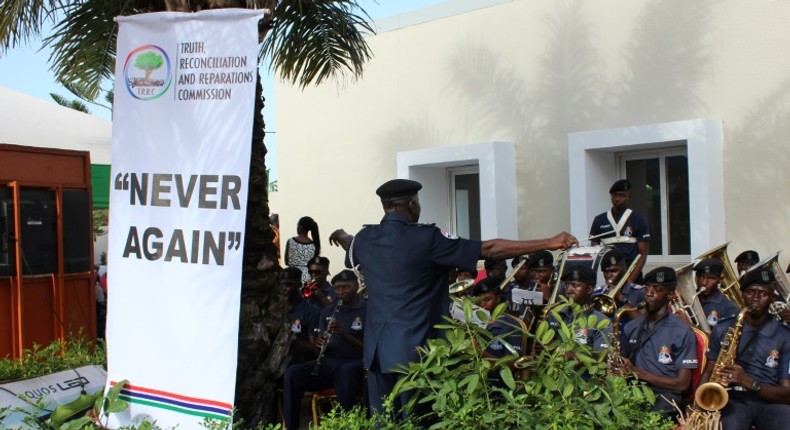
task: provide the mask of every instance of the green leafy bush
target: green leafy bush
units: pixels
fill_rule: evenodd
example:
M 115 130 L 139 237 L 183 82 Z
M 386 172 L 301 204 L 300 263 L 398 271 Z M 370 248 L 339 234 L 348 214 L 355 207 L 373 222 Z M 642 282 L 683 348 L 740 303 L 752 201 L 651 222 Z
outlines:
M 57 340 L 45 347 L 35 344 L 32 349 L 23 350 L 22 359 L 0 359 L 0 382 L 4 382 L 32 378 L 87 365 L 97 365 L 106 366 L 106 353 L 103 341 L 97 343 L 85 337 L 75 336 L 63 341 Z
M 403 369 L 403 376 L 390 397 L 390 401 L 401 393 L 414 393 L 409 408 L 422 403 L 430 411 L 423 418 L 434 429 L 613 429 L 632 428 L 669 429 L 675 426 L 649 410 L 655 399 L 652 391 L 642 383 L 606 375 L 606 366 L 602 356 L 575 341 L 575 327 L 604 328 L 610 321 L 597 321 L 595 317 L 579 316 L 570 325 L 560 322 L 560 328 L 554 331 L 543 320 L 532 340 L 538 345 L 534 356 L 524 364 L 529 377 L 521 378 L 514 374 L 514 356 L 497 359 L 486 358 L 484 351 L 496 340 L 503 341 L 502 337 L 492 337 L 487 330 L 474 324 L 450 320 L 440 327 L 446 330 L 446 338 L 429 340 L 426 346 L 419 348 L 421 360 Z M 322 421 L 318 428 L 328 430 L 382 428 L 402 430 L 414 428 L 416 421 L 393 422 L 382 416 L 367 418 L 359 409 L 349 412 L 335 411 Z M 471 321 L 472 303 L 466 300 L 464 306 L 467 321 Z M 503 303 L 492 312 L 492 318 L 500 317 L 506 308 Z M 566 303 L 562 306 L 572 306 L 576 315 L 581 315 L 581 309 L 574 304 Z

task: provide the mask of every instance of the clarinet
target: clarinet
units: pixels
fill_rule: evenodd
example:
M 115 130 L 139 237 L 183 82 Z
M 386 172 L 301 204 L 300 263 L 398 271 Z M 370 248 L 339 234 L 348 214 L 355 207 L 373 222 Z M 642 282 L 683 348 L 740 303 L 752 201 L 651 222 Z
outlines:
M 314 368 L 310 375 L 314 378 L 318 376 L 321 363 L 332 335 L 333 334 L 329 330 L 330 325 L 336 321 L 336 318 L 341 306 L 343 305 L 343 300 L 339 299 L 333 312 L 330 318 L 327 322 L 327 327 L 325 332 L 321 335 L 324 340 L 315 363 Z

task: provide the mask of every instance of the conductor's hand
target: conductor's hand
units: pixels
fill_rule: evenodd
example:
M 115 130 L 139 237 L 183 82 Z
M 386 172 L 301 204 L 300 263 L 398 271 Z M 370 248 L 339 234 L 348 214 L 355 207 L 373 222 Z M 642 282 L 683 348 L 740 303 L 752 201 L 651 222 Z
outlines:
M 347 233 L 342 229 L 337 229 L 330 235 L 329 240 L 330 244 L 335 246 L 339 246 L 346 250 L 347 250 L 354 236 Z
M 569 233 L 565 232 L 562 232 L 549 239 L 549 249 L 553 250 L 560 249 L 564 250 L 569 248 L 572 246 L 578 246 L 579 244 L 577 238 Z

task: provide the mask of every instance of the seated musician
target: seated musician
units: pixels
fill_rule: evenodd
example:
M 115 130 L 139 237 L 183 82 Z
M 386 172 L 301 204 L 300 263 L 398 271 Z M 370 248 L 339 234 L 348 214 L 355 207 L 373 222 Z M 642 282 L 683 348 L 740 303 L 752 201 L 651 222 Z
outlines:
M 357 395 L 363 376 L 362 353 L 366 302 L 357 296 L 358 282 L 356 275 L 350 270 L 344 270 L 333 277 L 332 282 L 338 300 L 322 310 L 319 322 L 319 330 L 321 334 L 316 341 L 319 351 L 329 337 L 328 343 L 316 360 L 288 367 L 284 377 L 284 408 L 286 428 L 290 430 L 299 428 L 299 422 L 302 397 L 306 391 L 315 391 L 331 388 L 335 389 L 338 402 L 345 411 L 351 409 L 357 402 Z
M 558 313 L 563 322 L 574 332 L 575 340 L 580 344 L 589 346 L 594 352 L 608 349 L 612 329 L 611 324 L 601 329 L 593 327 L 583 327 L 578 324 L 573 324 L 576 318 L 595 315 L 599 322 L 608 319 L 606 315 L 594 309 L 592 299 L 592 293 L 596 280 L 596 272 L 587 265 L 579 265 L 565 270 L 565 274 L 562 278 L 565 284 L 565 296 L 582 308 L 582 314 L 574 314 L 572 307 L 560 305 Z M 556 330 L 560 329 L 560 323 L 551 312 L 547 319 L 550 328 Z
M 489 322 L 486 328 L 494 338 L 499 337 L 507 343 L 507 346 L 500 340 L 494 340 L 489 346 L 486 351 L 486 355 L 496 358 L 504 357 L 507 353 L 521 355 L 522 351 L 522 342 L 523 338 L 520 324 L 513 316 L 506 314 L 502 314 L 497 318 Z M 499 287 L 505 279 L 504 277 L 498 277 L 496 278 L 487 278 L 480 281 L 477 285 L 479 295 L 482 300 L 478 305 L 487 311 L 492 312 L 502 300 L 502 291 Z
M 759 255 L 756 251 L 752 250 L 748 250 L 740 253 L 735 259 L 737 273 L 741 275 L 747 271 L 751 267 L 756 264 L 760 261 Z
M 302 363 L 315 358 L 314 333 L 318 326 L 319 310 L 305 299 L 300 291 L 302 271 L 295 267 L 285 267 L 281 284 L 287 295 L 289 306 L 289 319 L 292 334 L 289 348 L 290 364 Z
M 719 354 L 722 340 L 726 332 L 718 326 L 714 329 L 714 337 L 711 341 L 707 356 L 709 360 L 701 381 L 708 381 L 715 370 L 724 385 L 733 388 L 729 393 L 729 401 L 721 412 L 723 429 L 748 429 L 755 426 L 761 430 L 787 429 L 790 425 L 790 332 L 784 327 L 768 311 L 774 292 L 775 275 L 766 267 L 747 273 L 740 283 L 747 312 L 744 318 L 742 331 L 738 340 L 734 363 L 717 368 L 715 362 Z
M 311 279 L 310 283 L 313 288 L 313 292 L 308 300 L 320 309 L 321 309 L 335 300 L 335 294 L 334 289 L 328 280 L 330 261 L 327 257 L 320 256 L 316 256 L 308 262 L 307 266 L 309 275 Z
M 511 264 L 514 271 L 523 262 L 525 262 L 514 274 L 509 286 L 511 294 L 510 297 L 505 298 L 508 302 L 508 309 L 511 314 L 516 315 L 521 315 L 525 305 L 518 303 L 514 303 L 512 297 L 512 291 L 515 289 L 529 290 L 531 283 L 531 279 L 529 269 L 526 263 L 528 256 L 522 255 L 512 259 Z
M 600 294 L 610 294 L 612 289 L 620 282 L 626 273 L 628 268 L 626 264 L 625 255 L 617 249 L 612 249 L 605 253 L 601 261 L 600 265 L 605 283 L 597 288 L 593 291 L 593 296 Z M 626 306 L 631 307 L 635 307 L 645 299 L 645 293 L 644 286 L 626 280 L 621 288 L 614 298 L 618 308 Z M 645 314 L 644 308 L 636 311 L 625 312 L 621 322 L 625 323 L 638 317 Z
M 547 250 L 543 250 L 530 255 L 527 264 L 532 281 L 529 290 L 538 291 L 542 292 L 544 297 L 544 303 L 548 303 L 552 293 L 552 289 L 550 283 L 554 275 L 554 256 Z M 561 295 L 564 293 L 562 284 L 557 294 Z
M 736 305 L 721 293 L 720 288 L 724 266 L 721 260 L 713 258 L 706 258 L 695 264 L 693 268 L 695 272 L 695 280 L 698 290 L 698 297 L 705 314 L 708 323 L 712 329 L 719 324 L 724 324 L 724 330 L 733 325 L 740 310 Z
M 667 267 L 658 267 L 647 274 L 644 279 L 645 287 L 646 314 L 628 323 L 623 332 L 625 340 L 622 344 L 622 364 L 618 365 L 618 372 L 622 374 L 632 374 L 641 380 L 646 382 L 656 395 L 656 401 L 651 410 L 661 413 L 668 418 L 675 418 L 676 411 L 672 404 L 673 400 L 681 408 L 682 392 L 689 388 L 693 370 L 698 367 L 696 348 L 697 343 L 694 331 L 677 316 L 669 312 L 668 305 L 676 286 L 677 278 L 674 269 Z

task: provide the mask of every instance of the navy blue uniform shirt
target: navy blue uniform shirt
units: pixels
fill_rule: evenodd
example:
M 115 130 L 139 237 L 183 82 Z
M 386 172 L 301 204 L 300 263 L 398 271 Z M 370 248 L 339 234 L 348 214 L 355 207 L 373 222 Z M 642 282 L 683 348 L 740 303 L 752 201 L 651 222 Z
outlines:
M 363 341 L 365 329 L 366 311 L 367 308 L 365 300 L 358 298 L 351 306 L 343 305 L 336 315 L 336 323 L 347 333 L 362 343 Z M 350 343 L 340 335 L 333 334 L 324 354 L 328 357 L 356 359 L 360 359 L 362 354 Z M 322 309 L 319 325 L 320 333 L 325 333 L 329 322 L 338 304 L 339 303 L 335 302 Z
M 745 372 L 761 383 L 776 386 L 782 380 L 790 380 L 790 331 L 783 327 L 776 318 L 772 317 L 758 330 L 748 324 L 744 324 L 743 330 L 738 343 L 736 358 L 736 363 L 742 366 Z M 718 356 L 725 331 L 717 327 L 714 331 L 714 337 L 710 342 L 707 356 L 709 360 L 715 360 Z
M 641 215 L 632 211 L 631 215 L 625 223 L 621 231 L 621 236 L 633 237 L 638 242 L 649 242 L 650 238 L 650 232 L 648 224 L 645 218 Z M 607 213 L 603 213 L 596 216 L 592 223 L 590 231 L 590 236 L 596 236 L 605 232 L 614 231 L 614 228 L 607 218 Z M 638 243 L 618 243 L 610 245 L 621 251 L 624 255 L 627 266 L 631 264 L 638 254 Z M 599 238 L 596 240 L 601 241 L 608 238 L 614 238 L 615 234 L 614 233 Z
M 610 324 L 606 327 L 599 330 L 595 328 L 602 320 L 609 319 L 603 314 L 593 309 L 578 316 L 586 318 L 593 314 L 597 317 L 596 324 L 592 327 L 582 327 L 578 324 L 573 324 L 576 317 L 572 311 L 572 307 L 565 306 L 560 309 L 559 314 L 563 322 L 574 332 L 575 340 L 580 344 L 585 345 L 596 351 L 607 349 L 609 346 L 612 333 L 612 325 Z M 549 313 L 547 320 L 550 328 L 556 331 L 560 329 L 560 325 L 553 313 Z
M 706 317 L 708 323 L 712 328 L 721 322 L 732 320 L 730 326 L 734 325 L 734 319 L 738 316 L 740 309 L 725 296 L 718 290 L 708 297 L 698 296 L 700 302 Z
M 499 337 L 511 345 L 518 355 L 522 355 L 522 342 L 523 338 L 521 324 L 511 315 L 504 314 L 486 327 L 493 337 Z M 512 352 L 505 347 L 500 340 L 494 340 L 489 346 L 487 351 L 499 359 Z
M 311 304 L 305 300 L 300 300 L 299 303 L 292 306 L 289 312 L 289 320 L 291 323 L 291 330 L 295 339 L 302 340 L 309 340 L 309 336 L 314 335 L 318 327 L 319 311 Z M 303 362 L 307 358 L 300 356 L 292 347 L 288 353 L 293 357 L 291 362 L 296 363 Z
M 434 225 L 412 223 L 404 215 L 397 213 L 387 213 L 378 225 L 366 226 L 355 237 L 349 252 L 353 254 L 353 263 L 361 265 L 368 293 L 368 314 L 364 345 L 364 366 L 370 369 L 376 356 L 380 368 L 384 373 L 418 359 L 416 347 L 425 344 L 426 339 L 440 337 L 441 333 L 433 326 L 444 321 L 442 317 L 449 314 L 448 269 L 455 267 L 468 270 L 475 269 L 481 250 L 481 241 L 448 238 Z M 348 255 L 346 263 L 350 267 Z
M 695 369 L 699 366 L 696 351 L 697 342 L 695 332 L 675 314 L 668 314 L 663 319 L 651 324 L 647 323 L 647 315 L 642 316 L 626 324 L 623 334 L 626 340 L 622 345 L 622 355 L 629 358 L 636 367 L 658 375 L 676 377 L 680 369 Z M 662 394 L 669 400 L 681 401 L 681 392 L 671 392 L 651 387 L 657 396 Z M 641 347 L 632 354 L 633 349 L 638 346 L 640 337 L 643 341 Z M 659 328 L 653 330 L 657 323 Z

